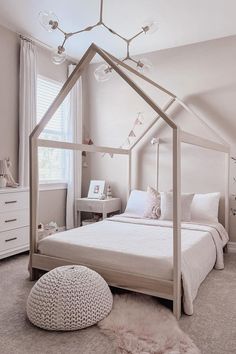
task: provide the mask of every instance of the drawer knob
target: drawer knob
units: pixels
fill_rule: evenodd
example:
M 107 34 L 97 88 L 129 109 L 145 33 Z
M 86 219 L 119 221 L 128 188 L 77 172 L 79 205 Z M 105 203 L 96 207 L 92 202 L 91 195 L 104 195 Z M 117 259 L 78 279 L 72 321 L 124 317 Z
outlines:
M 16 217 L 15 219 L 11 219 L 5 220 L 5 223 L 8 223 L 17 221 Z
M 14 238 L 6 239 L 5 242 L 9 242 L 17 239 L 17 237 L 12 237 Z
M 13 204 L 18 202 L 15 200 L 11 200 L 13 201 L 6 201 L 5 204 Z

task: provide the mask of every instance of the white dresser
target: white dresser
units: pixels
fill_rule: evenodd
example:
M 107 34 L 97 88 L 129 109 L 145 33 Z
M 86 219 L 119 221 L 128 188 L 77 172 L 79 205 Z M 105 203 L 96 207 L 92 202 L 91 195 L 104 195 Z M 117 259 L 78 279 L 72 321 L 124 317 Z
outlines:
M 29 249 L 29 190 L 25 188 L 5 188 L 0 190 L 0 259 L 25 251 Z

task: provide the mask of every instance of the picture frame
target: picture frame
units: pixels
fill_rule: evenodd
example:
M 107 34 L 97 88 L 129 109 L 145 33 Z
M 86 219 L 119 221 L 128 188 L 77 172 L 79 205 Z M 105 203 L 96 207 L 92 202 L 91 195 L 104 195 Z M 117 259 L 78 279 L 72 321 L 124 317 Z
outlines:
M 90 199 L 101 199 L 101 197 L 105 192 L 105 181 L 103 180 L 91 180 L 90 183 L 88 194 L 87 198 Z

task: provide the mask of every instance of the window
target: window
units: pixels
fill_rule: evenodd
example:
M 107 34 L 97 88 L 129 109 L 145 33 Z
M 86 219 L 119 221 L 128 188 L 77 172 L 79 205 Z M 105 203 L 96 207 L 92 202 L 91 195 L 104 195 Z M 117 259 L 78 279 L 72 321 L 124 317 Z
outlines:
M 40 147 L 39 150 L 39 179 L 40 183 L 57 183 L 66 182 L 66 162 L 67 152 L 61 149 L 47 148 Z M 37 81 L 37 122 L 39 122 L 61 89 L 62 85 L 63 84 L 41 76 L 38 76 Z M 66 98 L 56 112 L 43 131 L 40 136 L 41 139 L 55 140 L 62 141 L 66 141 L 66 125 L 68 113 L 68 101 Z

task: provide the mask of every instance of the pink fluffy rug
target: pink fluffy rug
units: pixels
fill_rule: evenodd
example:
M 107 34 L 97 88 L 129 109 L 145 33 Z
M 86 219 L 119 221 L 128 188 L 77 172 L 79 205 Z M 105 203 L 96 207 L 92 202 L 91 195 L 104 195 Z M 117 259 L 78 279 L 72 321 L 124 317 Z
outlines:
M 190 338 L 179 328 L 178 323 L 175 319 L 170 310 L 159 304 L 156 299 L 151 297 L 133 294 L 114 295 L 113 309 L 110 314 L 98 324 L 102 332 L 115 342 L 118 349 L 118 353 L 127 354 L 127 353 L 138 354 L 200 354 L 200 352 Z

